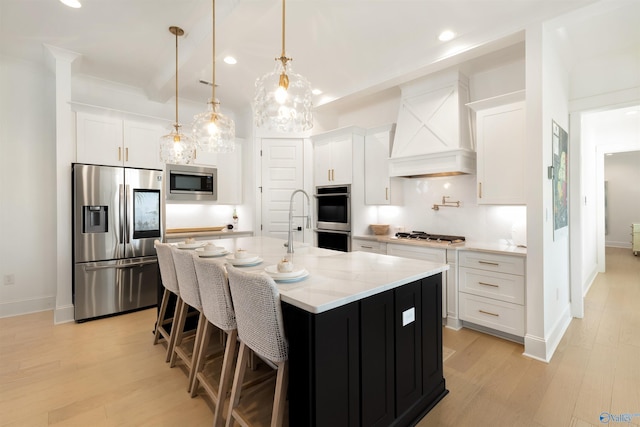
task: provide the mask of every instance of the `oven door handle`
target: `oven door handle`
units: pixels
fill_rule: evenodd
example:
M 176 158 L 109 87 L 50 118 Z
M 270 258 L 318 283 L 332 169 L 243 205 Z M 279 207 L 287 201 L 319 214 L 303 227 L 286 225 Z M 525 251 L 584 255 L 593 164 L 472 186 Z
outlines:
M 328 194 L 315 194 L 314 197 L 318 198 L 322 197 L 339 196 L 343 196 L 348 198 L 350 197 L 350 193 L 332 193 Z
M 349 231 L 330 230 L 322 229 L 315 229 L 312 231 L 316 232 L 329 233 L 335 234 L 339 234 L 348 235 L 352 233 Z

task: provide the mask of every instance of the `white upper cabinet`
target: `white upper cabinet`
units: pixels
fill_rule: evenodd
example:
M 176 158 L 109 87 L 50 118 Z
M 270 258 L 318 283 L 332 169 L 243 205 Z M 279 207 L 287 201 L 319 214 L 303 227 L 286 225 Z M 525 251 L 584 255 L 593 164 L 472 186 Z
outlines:
M 524 150 L 526 141 L 525 128 L 526 121 L 524 91 L 521 91 L 467 104 L 475 112 L 477 153 L 477 199 L 479 204 L 508 205 L 526 205 L 525 190 L 525 175 Z
M 354 138 L 362 138 L 365 132 L 361 129 L 352 127 L 348 127 L 318 135 L 312 138 L 314 147 L 314 180 L 316 186 L 323 185 L 336 185 L 351 184 L 353 179 L 353 142 Z
M 390 178 L 389 173 L 389 161 L 391 145 L 393 140 L 395 129 L 395 124 L 391 124 L 372 129 L 368 129 L 365 137 L 364 152 L 364 164 L 365 180 L 364 184 L 365 194 L 365 204 L 372 205 L 382 205 L 397 204 L 401 203 L 402 192 L 401 183 L 399 178 Z
M 218 184 L 218 191 L 217 204 L 224 204 L 233 205 L 242 203 L 242 147 L 244 139 L 236 138 L 235 143 L 235 150 L 230 153 L 221 153 L 209 152 L 197 149 L 193 164 L 202 166 L 213 167 L 217 168 Z
M 236 139 L 236 144 L 234 152 L 230 153 L 217 153 L 217 165 L 216 163 L 218 182 L 218 192 L 217 203 L 231 205 L 242 204 L 242 139 Z
M 81 163 L 142 168 L 155 169 L 164 169 L 159 156 L 159 149 L 160 137 L 169 132 L 164 124 L 144 121 L 138 121 L 109 116 L 84 112 L 76 112 L 76 122 L 77 162 Z
M 163 169 L 164 166 L 160 158 L 160 138 L 164 135 L 169 133 L 168 127 L 155 123 L 137 122 L 129 120 L 124 120 L 123 125 L 125 160 L 124 165 L 127 166 L 154 169 Z
M 81 163 L 118 166 L 122 166 L 124 157 L 123 148 L 123 132 L 121 119 L 79 112 L 76 117 L 77 133 L 77 161 Z
M 205 151 L 197 147 L 195 150 L 195 155 L 193 160 L 193 164 L 197 165 L 206 166 L 216 166 L 218 163 L 218 153 L 214 153 Z

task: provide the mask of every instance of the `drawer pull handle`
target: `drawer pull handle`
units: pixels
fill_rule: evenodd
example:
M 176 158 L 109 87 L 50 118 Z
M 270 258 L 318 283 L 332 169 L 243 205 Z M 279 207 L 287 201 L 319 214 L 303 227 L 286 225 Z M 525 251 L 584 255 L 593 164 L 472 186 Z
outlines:
M 481 313 L 497 317 L 499 317 L 499 314 L 489 312 L 482 310 L 477 310 Z
M 499 263 L 483 261 L 481 260 L 479 261 L 478 262 L 478 263 L 483 264 L 495 266 L 499 266 Z
M 498 285 L 482 282 L 477 282 L 481 285 L 493 287 L 497 288 L 500 286 Z
M 372 248 L 374 247 L 370 246 L 361 245 L 362 248 L 369 249 L 374 249 Z

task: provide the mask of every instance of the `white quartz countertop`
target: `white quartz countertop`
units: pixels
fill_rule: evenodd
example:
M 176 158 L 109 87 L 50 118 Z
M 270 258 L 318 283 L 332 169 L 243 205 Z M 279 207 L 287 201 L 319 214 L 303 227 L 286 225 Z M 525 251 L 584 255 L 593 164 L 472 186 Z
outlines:
M 309 272 L 309 276 L 299 282 L 278 284 L 281 300 L 312 313 L 320 313 L 412 282 L 448 270 L 449 265 L 392 256 L 361 252 L 340 252 L 294 243 L 294 253 L 291 259 L 295 269 L 304 268 Z M 239 249 L 243 249 L 262 258 L 263 262 L 256 266 L 238 268 L 262 274 L 266 266 L 275 265 L 286 255 L 285 240 L 266 237 L 239 237 L 235 238 L 213 240 L 212 243 L 224 247 L 232 253 Z M 225 262 L 225 257 L 206 258 L 212 262 Z
M 503 254 L 508 254 L 526 256 L 527 251 L 526 247 L 509 244 L 505 242 L 495 242 L 465 241 L 464 243 L 446 244 L 414 239 L 399 239 L 394 236 L 388 235 L 381 236 L 373 235 L 360 235 L 353 237 L 358 239 L 388 243 L 398 244 L 412 246 L 438 248 L 452 250 L 471 250 Z

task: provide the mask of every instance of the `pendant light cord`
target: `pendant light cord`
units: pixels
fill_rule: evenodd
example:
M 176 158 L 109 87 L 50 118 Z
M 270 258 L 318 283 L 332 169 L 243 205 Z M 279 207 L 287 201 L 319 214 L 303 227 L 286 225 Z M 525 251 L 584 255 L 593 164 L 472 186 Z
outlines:
M 216 34 L 216 23 L 215 4 L 215 0 L 212 0 L 213 7 L 212 18 L 212 99 L 211 101 L 214 105 L 216 101 L 215 95 L 216 77 L 216 61 L 215 56 Z
M 282 50 L 281 57 L 285 59 L 285 0 L 282 0 Z
M 169 30 L 175 37 L 175 122 L 174 126 L 177 134 L 180 126 L 178 120 L 179 120 L 178 107 L 178 97 L 179 91 L 178 84 L 179 86 L 178 67 L 178 60 L 179 56 L 178 51 L 178 37 L 183 35 L 184 31 L 179 27 L 175 26 L 170 26 Z
M 175 122 L 176 132 L 178 132 L 179 125 L 178 118 L 178 62 L 178 36 L 179 32 L 176 28 L 175 35 L 175 53 L 176 51 L 175 60 L 175 78 L 176 82 L 175 86 L 176 90 L 175 103 L 175 109 L 176 113 Z

